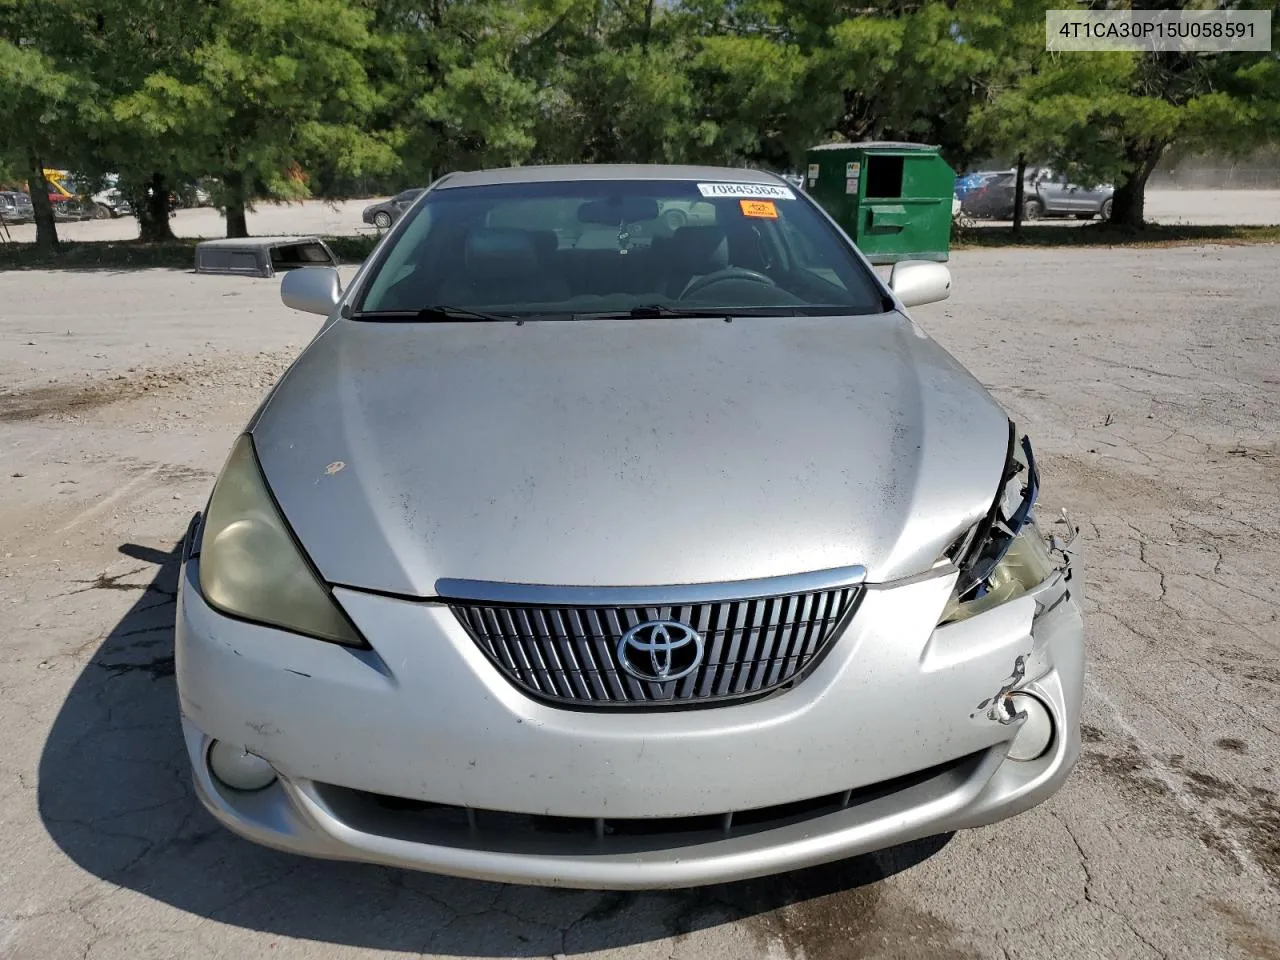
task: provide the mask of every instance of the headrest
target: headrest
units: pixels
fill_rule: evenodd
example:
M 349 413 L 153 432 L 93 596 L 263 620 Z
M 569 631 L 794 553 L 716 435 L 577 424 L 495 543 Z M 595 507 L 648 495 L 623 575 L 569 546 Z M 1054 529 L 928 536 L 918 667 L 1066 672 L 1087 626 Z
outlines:
M 533 239 L 527 232 L 512 228 L 477 228 L 468 233 L 465 249 L 465 262 L 469 273 L 481 271 L 494 278 L 503 278 L 528 275 L 536 272 L 538 268 L 537 257 Z
M 700 274 L 706 274 L 729 266 L 728 238 L 723 227 L 712 225 L 682 226 L 672 234 L 669 255 L 675 258 L 682 266 Z

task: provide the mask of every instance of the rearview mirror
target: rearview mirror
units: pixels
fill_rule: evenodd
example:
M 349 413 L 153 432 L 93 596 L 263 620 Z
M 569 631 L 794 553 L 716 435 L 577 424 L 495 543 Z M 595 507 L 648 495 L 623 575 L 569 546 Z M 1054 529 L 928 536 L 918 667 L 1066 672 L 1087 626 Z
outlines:
M 951 276 L 947 267 L 939 263 L 927 261 L 903 261 L 893 265 L 888 285 L 905 307 L 910 307 L 944 300 L 950 295 Z
M 327 316 L 332 313 L 341 296 L 341 281 L 337 269 L 325 267 L 304 267 L 291 270 L 283 276 L 281 287 L 281 298 L 285 305 L 296 310 Z

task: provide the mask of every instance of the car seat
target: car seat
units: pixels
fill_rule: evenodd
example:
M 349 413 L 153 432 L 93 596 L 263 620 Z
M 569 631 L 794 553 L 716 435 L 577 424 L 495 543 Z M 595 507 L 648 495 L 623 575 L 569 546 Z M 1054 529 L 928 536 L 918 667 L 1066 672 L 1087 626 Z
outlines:
M 466 235 L 460 269 L 441 283 L 439 300 L 449 305 L 545 303 L 568 299 L 570 292 L 562 277 L 548 270 L 539 256 L 535 238 L 530 232 L 513 228 L 473 228 Z

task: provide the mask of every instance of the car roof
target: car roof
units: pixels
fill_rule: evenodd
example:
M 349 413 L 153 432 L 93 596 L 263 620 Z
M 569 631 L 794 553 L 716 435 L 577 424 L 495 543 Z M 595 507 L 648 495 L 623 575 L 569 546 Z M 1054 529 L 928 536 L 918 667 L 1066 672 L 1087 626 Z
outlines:
M 218 238 L 201 241 L 197 246 L 205 248 L 222 248 L 252 250 L 268 249 L 285 244 L 310 243 L 320 243 L 320 237 L 312 235 L 277 235 L 275 236 L 257 236 L 242 238 Z
M 786 184 L 778 175 L 765 171 L 727 167 L 683 165 L 636 164 L 581 164 L 577 165 L 538 165 L 449 173 L 436 182 L 435 189 L 505 184 L 555 182 L 622 180 L 677 180 L 763 184 Z

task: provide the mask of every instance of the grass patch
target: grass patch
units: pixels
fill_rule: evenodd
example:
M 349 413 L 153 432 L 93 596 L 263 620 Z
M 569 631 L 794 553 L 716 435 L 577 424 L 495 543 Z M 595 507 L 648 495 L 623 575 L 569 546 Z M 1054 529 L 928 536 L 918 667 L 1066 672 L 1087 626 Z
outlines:
M 350 235 L 346 236 L 331 236 L 322 238 L 342 264 L 358 264 L 363 262 L 369 255 L 380 238 L 378 235 Z
M 144 243 L 140 241 L 77 241 L 63 242 L 59 251 L 53 254 L 40 253 L 33 243 L 0 243 L 0 269 L 132 269 L 145 268 L 194 269 L 196 239 L 180 239 L 161 243 Z M 359 264 L 369 255 L 377 241 L 376 236 L 339 236 L 323 238 L 340 262 L 346 264 Z
M 1024 224 L 1022 235 L 1016 238 L 1008 227 L 982 226 L 954 229 L 951 249 L 1022 247 L 1140 247 L 1144 246 L 1165 247 L 1209 244 L 1242 245 L 1280 242 L 1280 225 L 1255 226 L 1237 225 L 1162 225 L 1152 224 L 1136 230 L 1100 223 L 1077 227 L 1060 224 Z

